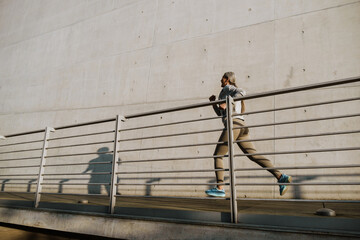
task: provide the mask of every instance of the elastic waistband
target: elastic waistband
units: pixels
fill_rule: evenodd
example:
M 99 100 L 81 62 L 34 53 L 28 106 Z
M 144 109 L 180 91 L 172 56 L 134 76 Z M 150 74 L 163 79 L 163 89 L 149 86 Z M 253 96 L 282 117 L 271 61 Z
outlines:
M 234 124 L 238 124 L 244 126 L 245 125 L 245 121 L 243 119 L 237 118 L 233 118 L 233 122 Z
M 239 125 L 245 126 L 245 120 L 238 118 L 233 118 L 233 123 Z M 225 126 L 226 124 L 227 118 L 223 118 L 223 122 Z
M 233 117 L 233 120 L 237 120 L 235 119 L 240 120 L 244 121 L 244 117 L 242 116 L 237 116 Z

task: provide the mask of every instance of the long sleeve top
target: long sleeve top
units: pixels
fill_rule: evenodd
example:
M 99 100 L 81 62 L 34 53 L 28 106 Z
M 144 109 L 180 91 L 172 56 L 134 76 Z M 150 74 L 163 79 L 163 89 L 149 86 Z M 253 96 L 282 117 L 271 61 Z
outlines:
M 226 86 L 222 88 L 221 92 L 219 94 L 218 99 L 221 100 L 226 99 L 227 96 L 230 96 L 234 98 L 237 97 L 245 96 L 246 94 L 245 90 L 236 87 L 232 85 L 226 85 Z M 241 101 L 236 101 L 234 104 L 234 113 L 236 114 L 240 114 L 242 109 Z M 220 112 L 223 118 L 223 121 L 225 125 L 226 111 L 227 110 L 222 109 L 220 109 Z M 237 115 L 239 116 L 235 116 L 232 118 L 237 118 L 243 120 L 244 120 L 244 116 L 242 115 Z

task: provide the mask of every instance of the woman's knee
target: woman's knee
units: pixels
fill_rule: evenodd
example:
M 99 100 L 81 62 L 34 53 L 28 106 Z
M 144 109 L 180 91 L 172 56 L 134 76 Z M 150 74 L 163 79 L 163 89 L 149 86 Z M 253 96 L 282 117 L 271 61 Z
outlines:
M 228 148 L 227 144 L 218 144 L 216 147 L 216 148 L 213 155 L 215 156 L 219 155 L 223 155 L 227 153 L 228 149 Z

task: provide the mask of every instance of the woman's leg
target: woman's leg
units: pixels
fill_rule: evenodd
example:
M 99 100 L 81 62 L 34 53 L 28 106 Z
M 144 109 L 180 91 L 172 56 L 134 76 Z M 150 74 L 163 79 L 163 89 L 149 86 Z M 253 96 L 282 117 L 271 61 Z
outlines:
M 219 156 L 227 154 L 228 150 L 228 136 L 227 131 L 225 128 L 219 138 L 218 142 L 224 142 L 217 144 L 217 145 L 214 152 L 214 161 L 215 169 L 224 169 L 224 167 L 223 158 Z M 217 183 L 224 183 L 224 171 L 215 171 Z M 233 129 L 234 139 L 238 138 L 240 131 L 239 129 L 235 129 L 234 131 Z M 222 189 L 224 187 L 221 185 L 217 185 L 218 189 Z
M 252 155 L 248 156 L 249 159 L 255 162 L 259 165 L 265 168 L 272 168 L 274 167 L 270 160 L 260 155 Z M 242 142 L 238 143 L 238 145 L 245 154 L 250 153 L 250 154 L 254 154 L 257 152 L 253 143 L 249 141 L 245 141 L 247 142 Z M 250 140 L 249 132 L 248 128 L 243 128 L 241 129 L 241 133 L 237 139 L 238 140 Z M 271 169 L 269 170 L 268 170 L 273 176 L 279 180 L 282 174 L 279 170 L 275 169 Z

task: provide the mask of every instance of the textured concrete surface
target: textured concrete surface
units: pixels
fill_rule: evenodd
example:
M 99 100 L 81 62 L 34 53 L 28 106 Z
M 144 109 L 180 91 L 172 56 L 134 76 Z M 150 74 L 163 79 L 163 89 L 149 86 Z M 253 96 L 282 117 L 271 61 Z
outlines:
M 224 71 L 235 71 L 239 83 L 249 94 L 356 76 L 360 76 L 360 0 L 311 1 L 307 0 L 288 1 L 279 0 L 240 1 L 140 0 L 126 1 L 122 0 L 34 1 L 24 0 L 0 1 L 0 135 L 59 126 L 158 109 L 206 101 L 209 96 L 220 91 L 219 80 Z M 360 96 L 358 84 L 248 101 L 246 110 L 250 111 Z M 359 109 L 359 101 L 247 116 L 247 124 L 270 123 L 354 113 Z M 251 129 L 251 137 L 256 138 L 359 129 L 358 117 L 334 120 Z M 359 134 L 312 138 L 256 142 L 257 149 L 262 152 L 301 150 L 306 149 L 358 146 Z M 339 164 L 356 164 L 359 157 L 358 151 L 269 156 L 276 166 Z M 204 173 L 119 175 L 119 183 L 214 183 L 214 173 Z M 359 199 L 359 186 L 306 186 L 292 188 L 286 198 L 344 199 Z M 99 177 L 65 175 L 52 177 L 48 182 L 58 184 L 43 186 L 45 192 L 107 193 L 107 185 L 95 187 L 67 185 L 77 183 L 100 183 L 109 181 L 109 176 Z M 359 181 L 359 168 L 348 169 L 288 170 L 296 182 L 335 181 Z M 206 156 L 213 155 L 213 145 L 187 148 L 124 152 L 120 154 L 121 161 L 170 157 Z M 169 145 L 216 142 L 219 132 L 205 134 L 122 142 L 121 150 Z M 209 159 L 119 165 L 120 171 L 146 171 L 192 169 L 213 169 L 213 159 Z M 132 186 L 119 186 L 121 194 L 203 196 L 207 186 Z M 112 155 L 94 155 L 48 159 L 47 163 L 55 164 L 81 162 L 85 165 L 46 168 L 46 173 L 74 173 L 107 171 L 109 167 L 105 165 L 90 168 L 85 164 L 110 160 Z M 123 132 L 121 139 L 223 128 L 219 119 L 205 122 Z M 131 120 L 124 123 L 123 128 L 215 116 L 210 108 L 198 109 Z M 0 181 L 2 191 L 34 191 L 37 177 L 29 177 L 25 180 L 3 176 Z M 238 194 L 242 197 L 278 198 L 278 186 L 260 186 L 256 187 L 239 187 Z M 86 127 L 56 131 L 52 137 L 112 130 L 115 124 L 109 123 Z M 80 143 L 109 141 L 114 137 L 112 133 L 81 138 L 67 139 L 50 142 L 50 147 Z M 107 143 L 74 148 L 50 149 L 49 155 L 99 151 L 106 148 L 111 150 L 113 143 Z M 238 182 L 275 182 L 271 175 L 261 171 L 238 174 Z M 0 174 L 38 174 L 37 167 L 0 169 Z M 1 160 L 41 155 L 40 150 L 0 155 Z M 17 165 L 31 166 L 39 163 L 39 159 L 16 161 L 1 161 L 1 168 Z M 39 148 L 41 142 L 14 147 L 2 147 L 3 151 Z M 238 158 L 235 167 L 254 167 L 254 163 L 244 158 Z M 42 133 L 22 138 L 8 139 L 6 143 L 43 138 Z
M 34 228 L 16 225 L 0 223 L 0 233 L 3 240 L 24 240 L 22 239 L 31 240 L 70 240 L 83 240 L 88 239 L 95 240 L 110 240 L 114 238 L 109 238 L 96 236 L 84 235 L 72 233 L 56 231 L 52 231 L 44 229 Z
M 331 233 L 284 229 L 280 228 L 274 229 L 270 229 L 265 227 L 239 226 L 227 224 L 213 224 L 209 223 L 205 224 L 201 222 L 168 221 L 139 219 L 135 219 L 118 216 L 114 217 L 98 214 L 81 214 L 60 212 L 42 211 L 37 211 L 21 209 L 8 209 L 0 208 L 0 221 L 7 223 L 15 223 L 21 225 L 54 230 L 109 237 L 125 239 L 224 239 L 237 239 L 241 238 L 252 239 L 291 239 L 295 238 L 300 239 L 355 239 L 355 236 Z M 7 213 L 7 218 L 2 217 Z M 163 233 L 167 233 L 166 237 Z

